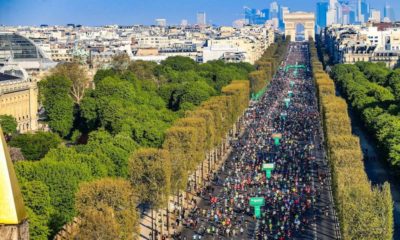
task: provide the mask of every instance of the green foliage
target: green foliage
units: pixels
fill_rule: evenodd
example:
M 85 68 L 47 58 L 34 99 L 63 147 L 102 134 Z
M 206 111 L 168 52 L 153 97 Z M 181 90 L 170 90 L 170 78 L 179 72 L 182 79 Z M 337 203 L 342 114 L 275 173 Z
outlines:
M 156 93 L 142 90 L 139 83 L 134 82 L 138 80 L 131 79 L 133 82 L 114 76 L 105 78 L 96 86 L 96 90 L 92 91 L 82 102 L 81 107 L 81 112 L 88 125 L 94 128 L 103 127 L 113 134 L 117 134 L 127 130 L 135 141 L 144 146 L 160 146 L 163 140 L 164 132 L 172 121 L 176 118 L 175 114 L 165 108 L 165 103 Z
M 49 193 L 49 189 L 43 182 L 39 181 L 33 181 L 29 182 L 23 182 L 21 185 L 21 191 L 23 195 L 25 205 L 28 213 L 29 221 L 29 227 L 30 239 L 35 240 L 47 240 L 49 233 L 48 221 L 53 211 L 53 207 L 51 205 L 51 201 Z
M 99 69 L 96 73 L 93 80 L 96 85 L 102 80 L 107 77 L 111 77 L 115 75 L 117 73 L 112 69 Z
M 0 126 L 2 129 L 4 134 L 6 135 L 10 135 L 14 134 L 17 130 L 17 122 L 16 120 L 13 116 L 9 115 L 0 115 Z
M 174 57 L 170 57 L 165 60 L 161 63 L 163 67 L 170 68 L 173 70 L 177 71 L 181 71 L 181 72 L 185 71 L 194 70 L 196 69 L 197 65 L 195 61 L 189 58 L 180 56 L 176 56 Z
M 124 239 L 131 240 L 135 239 L 139 232 L 139 217 L 136 209 L 137 203 L 137 195 L 132 188 L 128 181 L 121 179 L 106 178 L 81 184 L 80 188 L 76 195 L 76 209 L 82 221 L 82 225 L 78 234 L 78 239 L 108 239 L 107 236 L 113 236 L 113 239 Z M 103 224 L 99 229 L 99 222 Z
M 49 160 L 41 160 L 43 161 L 34 162 L 22 161 L 15 164 L 15 168 L 20 181 L 42 181 L 49 189 L 49 193 L 51 200 L 51 205 L 54 210 L 49 219 L 49 224 L 51 231 L 51 235 L 54 235 L 63 225 L 71 220 L 76 214 L 74 206 L 74 196 L 78 188 L 78 186 L 81 182 L 90 180 L 92 178 L 90 170 L 85 164 L 72 163 L 68 162 L 57 162 Z
M 282 38 L 277 38 L 277 42 L 270 45 L 259 60 L 255 63 L 257 70 L 250 73 L 251 93 L 256 93 L 260 91 L 267 86 L 267 84 L 271 81 L 273 76 L 277 70 L 278 66 L 283 59 L 285 55 L 287 49 L 288 43 L 291 41 L 287 38 L 284 42 Z
M 338 214 L 343 239 L 384 239 L 389 240 L 393 238 L 393 206 L 389 184 L 385 183 L 382 189 L 372 188 L 364 169 L 360 144 L 358 137 L 352 136 L 350 122 L 347 110 L 347 105 L 343 99 L 336 97 L 332 80 L 324 74 L 316 72 L 322 71 L 322 67 L 318 62 L 316 48 L 311 48 L 314 76 L 317 84 L 321 111 L 323 118 L 325 136 L 327 141 L 328 156 L 332 170 L 332 182 L 336 207 Z M 393 101 L 393 96 L 389 91 L 376 83 L 369 82 L 358 69 L 355 65 L 336 65 L 333 70 L 332 75 L 345 93 L 355 109 L 364 111 L 364 117 L 371 118 L 367 121 L 373 123 L 375 117 L 380 115 L 383 110 L 375 104 L 381 101 Z M 383 128 L 390 120 L 384 117 L 377 128 L 381 129 L 381 137 L 386 138 L 390 132 Z M 329 91 L 321 91 L 324 86 L 331 86 Z M 375 79 L 376 82 L 382 82 L 382 80 Z M 365 66 L 358 64 L 360 68 Z
M 49 127 L 63 137 L 67 136 L 70 132 L 73 126 L 74 114 L 74 102 L 69 94 L 70 88 L 71 90 L 72 83 L 67 77 L 53 75 L 39 82 L 40 95 L 41 94 L 43 101 L 43 105 L 46 111 L 48 119 Z
M 171 191 L 185 188 L 189 174 L 204 160 L 205 153 L 220 144 L 234 123 L 247 106 L 249 99 L 249 89 L 248 74 L 255 68 L 246 63 L 233 64 L 216 61 L 200 65 L 188 58 L 176 57 L 167 59 L 160 65 L 141 61 L 131 62 L 122 54 L 113 60 L 112 69 L 98 71 L 94 77 L 95 89 L 86 90 L 82 101 L 75 105 L 71 95 L 71 81 L 64 74 L 53 75 L 41 81 L 40 86 L 41 97 L 48 116 L 49 126 L 63 137 L 69 136 L 75 144 L 67 146 L 50 145 L 40 137 L 42 133 L 15 138 L 15 144 L 28 149 L 30 154 L 38 154 L 33 158 L 39 162 L 21 161 L 15 165 L 18 178 L 25 183 L 39 182 L 47 189 L 52 211 L 38 220 L 37 228 L 50 229 L 49 235 L 44 229 L 44 234 L 52 236 L 78 213 L 88 231 L 81 231 L 76 239 L 89 239 L 103 237 L 114 239 L 121 238 L 120 233 L 125 231 L 123 239 L 129 239 L 133 236 L 128 231 L 135 232 L 136 221 L 133 225 L 123 220 L 125 216 L 131 222 L 132 212 L 121 218 L 115 216 L 120 214 L 120 208 L 112 203 L 118 199 L 110 198 L 109 193 L 122 194 L 121 189 L 141 189 L 141 201 L 151 203 L 154 208 L 164 206 Z M 129 179 L 132 184 L 114 182 L 106 177 L 120 177 Z M 108 227 L 95 232 L 97 224 Z M 141 147 L 160 147 L 164 149 L 137 149 Z M 74 197 L 80 185 L 81 187 L 76 202 Z M 48 137 L 48 141 L 54 143 L 61 141 Z M 180 115 L 189 117 L 175 121 Z M 91 183 L 84 183 L 92 180 L 97 180 Z M 101 201 L 94 197 L 101 196 Z M 239 81 L 233 79 L 245 79 Z M 81 136 L 78 144 L 77 139 Z
M 400 78 L 396 71 L 391 71 L 384 66 L 378 64 L 366 63 L 362 62 L 355 65 L 337 65 L 333 68 L 332 75 L 344 91 L 347 97 L 357 112 L 362 118 L 366 126 L 374 135 L 382 149 L 391 164 L 395 166 L 400 166 L 400 156 L 397 150 L 400 143 L 400 119 L 397 115 L 399 102 L 398 97 L 398 91 Z
M 170 157 L 168 151 L 157 149 L 146 148 L 148 149 L 140 149 L 131 156 L 129 162 L 129 179 L 131 183 L 140 193 L 140 198 L 142 202 L 146 202 L 156 209 L 163 207 L 168 203 L 168 199 L 171 192 L 171 179 L 172 171 Z
M 14 147 L 20 148 L 25 158 L 29 160 L 39 160 L 45 156 L 50 149 L 55 148 L 60 145 L 62 141 L 58 135 L 48 132 L 38 132 L 33 134 L 31 133 L 17 135 L 13 137 L 9 144 Z

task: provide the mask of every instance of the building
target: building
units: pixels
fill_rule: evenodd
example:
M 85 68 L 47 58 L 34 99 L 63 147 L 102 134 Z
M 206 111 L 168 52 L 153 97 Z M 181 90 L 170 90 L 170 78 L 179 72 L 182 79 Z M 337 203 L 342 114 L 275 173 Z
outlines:
M 392 68 L 398 66 L 400 58 L 400 24 L 382 23 L 371 23 L 362 26 L 358 25 L 336 25 L 330 26 L 326 29 L 324 43 L 334 63 L 355 63 L 359 61 L 378 62 L 382 62 L 388 67 Z
M 198 12 L 197 15 L 197 24 L 198 26 L 202 26 L 203 27 L 207 25 L 206 18 L 206 13 L 204 12 Z
M 279 19 L 279 27 L 280 29 L 284 29 L 285 27 L 284 23 L 284 19 L 285 15 L 290 13 L 290 9 L 288 7 L 282 6 L 280 10 Z
M 181 25 L 180 23 L 181 27 L 185 27 L 189 25 L 188 22 L 188 20 L 186 19 L 182 19 L 181 21 Z
M 385 17 L 388 21 L 393 22 L 396 20 L 394 9 L 387 3 L 386 2 L 384 9 L 384 19 Z
M 276 29 L 280 28 L 279 27 L 279 4 L 275 1 L 270 4 L 269 15 L 269 17 L 273 24 L 273 27 Z
M 158 19 L 155 19 L 155 22 L 157 26 L 164 27 L 168 24 L 167 23 L 166 19 L 160 19 L 162 18 Z
M 22 133 L 38 130 L 38 118 L 37 114 L 38 110 L 38 90 L 36 81 L 31 80 L 25 70 L 16 65 L 12 66 L 8 65 L 0 68 L 0 115 L 11 115 L 17 120 L 17 130 Z
M 326 15 L 326 22 L 327 26 L 335 24 L 338 22 L 337 19 L 337 0 L 330 0 L 329 3 L 329 8 Z
M 376 9 L 370 9 L 370 14 L 369 21 L 377 23 L 381 22 L 381 14 L 380 10 Z
M 366 0 L 361 0 L 360 7 L 361 5 L 361 19 L 357 20 L 361 23 L 363 23 L 367 21 L 369 16 L 370 16 L 370 7 L 368 3 L 367 4 Z
M 0 33 L 0 66 L 8 64 L 15 64 L 24 69 L 30 74 L 34 75 L 42 71 L 49 69 L 53 67 L 57 64 L 53 61 L 31 40 L 19 34 L 13 33 Z
M 361 23 L 363 23 L 365 21 L 365 17 L 363 13 L 362 12 L 362 0 L 357 0 L 356 11 L 357 17 L 357 21 Z
M 269 20 L 269 9 L 257 10 L 259 9 L 253 9 L 245 7 L 244 10 L 245 19 L 247 24 L 254 25 L 260 25 L 265 24 L 266 21 Z
M 316 14 L 316 18 L 317 30 L 318 32 L 325 28 L 327 25 L 327 14 L 329 7 L 329 3 L 327 2 L 319 2 L 317 3 Z
M 206 25 L 205 13 L 199 13 L 199 23 L 204 23 L 203 27 L 196 24 L 187 25 L 187 21 L 183 21 L 183 26 L 160 26 L 165 24 L 164 19 L 160 19 L 157 25 L 145 26 L 141 25 L 125 26 L 112 25 L 97 27 L 84 26 L 77 28 L 63 26 L 19 27 L 3 26 L 1 31 L 23 36 L 36 48 L 38 52 L 50 57 L 54 62 L 68 62 L 77 60 L 86 65 L 94 72 L 98 69 L 109 67 L 114 55 L 125 53 L 133 60 L 142 60 L 159 62 L 170 56 L 183 56 L 195 59 L 201 59 L 202 53 L 208 40 L 217 40 L 226 39 L 238 42 L 241 47 L 237 52 L 245 52 L 245 61 L 254 62 L 274 40 L 274 32 L 270 25 L 264 23 L 269 14 L 269 10 L 256 11 L 258 18 L 256 22 L 261 24 L 247 26 L 242 18 L 235 22 L 237 28 L 227 27 L 217 27 Z M 227 61 L 235 61 L 242 58 L 234 52 L 225 52 L 223 59 Z M 13 46 L 16 44 L 7 44 Z

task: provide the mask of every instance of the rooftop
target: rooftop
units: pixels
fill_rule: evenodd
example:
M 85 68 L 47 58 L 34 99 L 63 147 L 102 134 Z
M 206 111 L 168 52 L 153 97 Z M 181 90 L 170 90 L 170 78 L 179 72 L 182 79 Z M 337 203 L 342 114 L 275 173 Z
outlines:
M 16 80 L 20 78 L 18 77 L 6 74 L 0 72 L 0 82 L 14 80 Z

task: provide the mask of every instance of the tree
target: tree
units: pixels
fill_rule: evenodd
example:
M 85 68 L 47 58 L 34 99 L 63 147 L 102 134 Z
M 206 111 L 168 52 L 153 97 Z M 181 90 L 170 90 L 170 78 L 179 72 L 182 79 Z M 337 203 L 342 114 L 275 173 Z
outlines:
M 195 70 L 197 65 L 196 66 L 196 62 L 190 58 L 186 57 L 179 56 L 175 56 L 173 57 L 169 57 L 165 60 L 161 62 L 161 65 L 164 67 L 169 67 L 174 70 L 177 71 L 184 71 Z
M 157 68 L 157 64 L 156 62 L 137 60 L 139 61 L 134 61 L 129 64 L 128 69 L 129 71 L 134 73 L 137 78 L 141 80 L 154 81 L 156 80 L 154 73 L 156 66 Z
M 115 217 L 115 211 L 110 207 L 105 205 L 103 206 L 100 205 L 98 208 L 91 207 L 87 207 L 84 209 L 82 209 L 82 213 L 80 213 L 81 219 L 81 223 L 78 232 L 75 234 L 74 239 L 81 240 L 91 239 L 102 240 L 121 239 L 120 235 L 121 229 L 120 225 Z
M 11 146 L 20 148 L 25 158 L 29 160 L 39 160 L 43 158 L 51 149 L 56 148 L 60 145 L 62 141 L 58 135 L 48 132 L 38 132 L 33 134 L 31 133 L 17 135 L 13 137 L 9 143 Z
M 250 73 L 250 76 L 249 76 L 252 88 L 252 92 L 255 93 L 256 93 L 265 87 L 267 83 L 267 76 L 266 72 L 262 70 L 257 70 L 259 71 L 254 71 Z
M 139 217 L 136 209 L 137 203 L 137 195 L 131 187 L 129 182 L 122 179 L 106 178 L 81 184 L 80 188 L 76 195 L 76 208 L 79 216 L 82 220 L 83 225 L 81 228 L 80 239 L 110 239 L 106 236 L 112 236 L 112 239 L 136 239 L 138 235 Z M 98 231 L 102 232 L 104 235 L 100 237 Z M 88 236 L 98 236 L 101 238 L 94 238 Z M 103 224 L 99 228 L 99 222 Z
M 23 182 L 21 185 L 21 190 L 27 210 L 29 218 L 29 227 L 30 239 L 35 240 L 47 240 L 50 232 L 48 227 L 49 219 L 53 211 L 53 207 L 51 205 L 51 201 L 49 193 L 49 189 L 43 182 L 39 181 L 32 181 L 30 182 Z
M 72 84 L 70 80 L 65 77 L 61 76 L 51 76 L 39 82 L 39 87 L 41 95 L 43 99 L 43 105 L 46 111 L 49 122 L 49 127 L 63 137 L 67 136 L 70 132 L 73 126 L 74 114 L 74 103 L 72 99 L 69 94 Z
M 13 134 L 17 131 L 17 122 L 15 118 L 13 116 L 9 115 L 0 115 L 0 125 L 5 135 L 9 135 L 9 136 Z
M 48 188 L 52 206 L 54 210 L 49 218 L 50 236 L 54 236 L 59 231 L 63 225 L 72 220 L 72 219 L 76 214 L 74 206 L 75 201 L 74 197 L 80 183 L 91 180 L 92 178 L 89 168 L 84 164 L 64 162 L 57 162 L 49 160 L 44 160 L 36 162 L 22 161 L 15 163 L 15 170 L 20 181 L 35 181 L 35 180 L 43 182 Z
M 351 124 L 348 116 L 347 105 L 341 98 L 335 96 L 335 91 L 319 92 L 324 120 L 324 128 L 327 141 L 328 154 L 332 168 L 333 189 L 339 217 L 342 235 L 344 239 L 392 239 L 393 223 L 392 205 L 389 185 L 385 183 L 382 190 L 373 188 L 367 177 L 362 160 L 362 155 L 359 138 L 351 135 Z M 400 128 L 380 107 L 372 107 L 376 102 L 394 99 L 388 91 L 376 83 L 369 82 L 358 68 L 365 68 L 368 63 L 360 63 L 356 66 L 350 65 L 336 65 L 333 69 L 332 75 L 356 110 L 363 113 L 364 121 L 373 124 L 375 128 L 379 129 L 381 139 L 388 139 L 391 133 Z M 328 86 L 330 79 L 326 79 L 323 85 Z M 382 79 L 373 80 L 382 84 Z M 313 59 L 317 53 L 312 51 Z M 317 69 L 313 65 L 313 70 Z
M 196 168 L 196 163 L 194 158 L 196 149 L 197 138 L 196 134 L 196 130 L 192 127 L 170 127 L 166 133 L 166 137 L 163 145 L 163 149 L 169 151 L 171 159 L 171 165 L 174 170 L 172 173 L 171 179 L 172 187 L 174 191 L 185 189 L 187 181 L 188 173 Z
M 122 72 L 126 71 L 130 63 L 130 59 L 127 53 L 122 53 L 115 55 L 112 59 L 111 65 L 111 69 L 118 73 L 122 73 Z
M 87 71 L 88 70 L 77 62 L 68 63 L 63 63 L 59 64 L 52 70 L 52 74 L 56 76 L 62 76 L 69 80 L 72 84 L 69 92 L 75 103 L 79 105 L 85 94 L 86 89 L 88 86 L 89 79 Z
M 171 191 L 171 177 L 172 171 L 169 153 L 165 150 L 149 148 L 137 150 L 130 158 L 129 163 L 129 178 L 131 185 L 139 188 L 141 193 L 140 197 L 143 202 L 149 203 L 153 208 L 157 209 L 166 205 Z

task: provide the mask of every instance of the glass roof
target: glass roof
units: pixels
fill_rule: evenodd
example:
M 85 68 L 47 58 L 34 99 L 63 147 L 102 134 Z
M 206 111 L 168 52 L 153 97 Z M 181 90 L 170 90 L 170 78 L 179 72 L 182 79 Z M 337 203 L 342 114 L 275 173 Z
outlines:
M 0 34 L 0 60 L 5 60 L 9 58 L 18 59 L 33 59 L 44 58 L 40 52 L 34 44 L 28 39 L 22 36 L 15 34 Z

